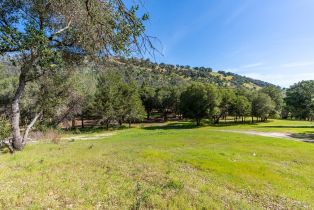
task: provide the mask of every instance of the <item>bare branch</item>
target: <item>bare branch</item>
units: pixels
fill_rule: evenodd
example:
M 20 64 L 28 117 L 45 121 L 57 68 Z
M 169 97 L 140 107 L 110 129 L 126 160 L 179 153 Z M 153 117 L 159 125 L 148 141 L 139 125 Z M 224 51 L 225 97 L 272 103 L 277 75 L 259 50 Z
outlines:
M 66 27 L 63 28 L 57 31 L 53 34 L 52 34 L 51 38 L 52 38 L 56 35 L 61 33 L 69 29 L 72 23 L 72 17 L 71 17 Z
M 25 130 L 23 137 L 22 143 L 25 144 L 28 137 L 28 135 L 30 131 L 38 119 L 40 116 L 41 118 L 42 112 L 38 113 L 37 113 L 31 122 L 27 127 Z

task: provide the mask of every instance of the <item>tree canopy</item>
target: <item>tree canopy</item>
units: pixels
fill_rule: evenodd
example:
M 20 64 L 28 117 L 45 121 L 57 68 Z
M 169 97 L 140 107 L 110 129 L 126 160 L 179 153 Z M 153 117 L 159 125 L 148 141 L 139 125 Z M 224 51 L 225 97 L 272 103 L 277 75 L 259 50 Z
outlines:
M 180 110 L 184 117 L 191 118 L 196 120 L 196 124 L 199 126 L 202 118 L 208 117 L 212 115 L 217 104 L 216 97 L 217 91 L 215 87 L 211 85 L 207 85 L 207 86 L 199 83 L 195 83 L 188 87 L 187 90 L 182 93 L 181 98 Z
M 295 118 L 304 120 L 309 119 L 313 119 L 314 117 L 314 80 L 309 80 L 311 81 L 303 81 L 296 84 L 292 86 L 286 90 L 286 96 L 285 100 L 287 107 L 288 111 L 291 113 L 292 117 L 296 117 Z

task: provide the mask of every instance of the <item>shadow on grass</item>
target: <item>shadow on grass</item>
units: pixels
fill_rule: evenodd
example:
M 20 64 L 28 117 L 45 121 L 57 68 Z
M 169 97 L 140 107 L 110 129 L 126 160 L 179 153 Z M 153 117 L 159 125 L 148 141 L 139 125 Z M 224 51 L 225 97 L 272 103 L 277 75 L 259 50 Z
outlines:
M 289 135 L 290 137 L 302 140 L 304 142 L 310 143 L 314 143 L 314 134 L 304 133 L 294 133 L 296 134 L 291 134 Z
M 256 125 L 259 123 L 243 122 L 220 122 L 219 124 L 215 124 L 211 122 L 207 121 L 204 122 L 203 121 L 201 126 L 197 126 L 194 121 L 183 121 L 181 122 L 171 123 L 164 125 L 155 126 L 143 127 L 143 129 L 148 130 L 163 130 L 182 129 L 192 129 L 210 126 L 211 127 L 225 127 L 239 125 Z
M 255 123 L 250 122 L 246 121 L 248 122 L 221 122 L 218 124 L 214 124 L 212 123 L 206 124 L 212 127 L 226 127 L 230 126 L 243 125 L 257 125 L 261 123 L 259 123 L 253 122 Z
M 91 127 L 79 128 L 67 130 L 65 129 L 62 130 L 66 133 L 75 134 L 88 134 L 101 133 L 105 131 L 112 131 L 128 129 L 128 127 L 127 126 L 111 127 L 108 129 L 104 127 L 100 126 Z
M 203 126 L 196 126 L 195 123 L 187 122 L 178 122 L 176 123 L 170 123 L 166 125 L 154 126 L 145 127 L 142 129 L 149 130 L 166 130 L 183 129 L 190 129 L 199 128 Z
M 314 126 L 264 126 L 262 127 L 271 128 L 310 128 L 314 129 Z

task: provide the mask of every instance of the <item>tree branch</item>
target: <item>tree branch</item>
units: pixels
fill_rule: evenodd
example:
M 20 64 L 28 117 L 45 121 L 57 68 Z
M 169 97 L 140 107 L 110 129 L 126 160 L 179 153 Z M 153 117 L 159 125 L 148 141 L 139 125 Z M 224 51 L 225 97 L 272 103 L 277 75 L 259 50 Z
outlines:
M 54 36 L 63 32 L 69 29 L 72 23 L 72 19 L 71 17 L 67 25 L 65 25 L 67 26 L 57 31 L 51 35 L 50 40 L 52 40 Z
M 31 122 L 27 127 L 24 133 L 22 143 L 25 144 L 28 137 L 28 135 L 30 131 L 38 119 L 40 116 L 41 118 L 42 112 L 39 113 L 37 113 Z

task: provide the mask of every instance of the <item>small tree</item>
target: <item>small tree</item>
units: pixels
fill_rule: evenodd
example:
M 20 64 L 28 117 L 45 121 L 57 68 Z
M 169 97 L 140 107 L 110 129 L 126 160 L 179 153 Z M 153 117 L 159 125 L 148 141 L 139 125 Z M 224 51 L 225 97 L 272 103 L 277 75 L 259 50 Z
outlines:
M 146 112 L 147 114 L 147 119 L 150 119 L 151 114 L 154 108 L 156 108 L 156 97 L 155 99 L 156 94 L 156 90 L 152 87 L 147 86 L 144 84 L 143 84 L 140 90 L 140 96 Z
M 215 123 L 217 123 L 218 124 L 220 119 L 223 117 L 227 117 L 228 113 L 230 113 L 233 106 L 235 102 L 236 98 L 235 92 L 233 89 L 229 89 L 225 88 L 219 91 L 219 97 L 220 101 L 218 106 L 219 110 L 219 112 L 217 116 L 216 115 Z
M 237 117 L 242 117 L 242 122 L 244 122 L 244 117 L 249 116 L 251 112 L 251 102 L 244 96 L 237 96 L 237 97 L 234 104 L 232 108 L 232 114 L 233 114 Z
M 275 104 L 272 100 L 267 94 L 259 92 L 252 102 L 252 116 L 254 116 L 258 118 L 261 118 L 261 121 L 267 121 L 268 118 L 275 108 Z M 252 120 L 253 122 L 253 117 Z
M 178 108 L 178 103 L 180 99 L 180 93 L 179 88 L 174 86 L 175 87 L 163 87 L 157 90 L 156 96 L 157 106 L 157 107 L 162 113 L 165 121 L 167 121 L 168 117 L 169 114 L 172 113 L 176 112 L 177 106 Z
M 281 114 L 283 107 L 284 100 L 283 91 L 279 88 L 273 86 L 269 86 L 264 88 L 260 91 L 268 95 L 272 100 L 275 104 L 275 107 L 272 113 L 270 113 L 270 116 L 275 118 L 279 118 Z
M 119 93 L 119 89 L 121 82 L 121 77 L 117 74 L 111 71 L 109 71 L 104 74 L 100 75 L 98 79 L 97 90 L 95 96 L 95 100 L 94 109 L 97 114 L 102 117 L 102 122 L 104 122 L 108 130 L 110 124 L 113 120 L 117 119 L 117 114 L 120 107 L 119 101 L 121 100 Z
M 126 122 L 128 122 L 130 128 L 133 122 L 143 120 L 143 119 L 145 115 L 145 110 L 142 104 L 139 93 L 138 92 L 136 84 L 134 82 L 130 82 L 132 83 L 128 85 L 124 85 L 125 90 L 123 95 L 122 95 L 124 107 L 124 117 L 123 117 Z

